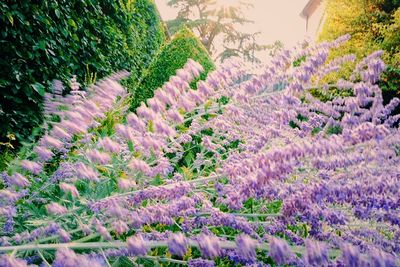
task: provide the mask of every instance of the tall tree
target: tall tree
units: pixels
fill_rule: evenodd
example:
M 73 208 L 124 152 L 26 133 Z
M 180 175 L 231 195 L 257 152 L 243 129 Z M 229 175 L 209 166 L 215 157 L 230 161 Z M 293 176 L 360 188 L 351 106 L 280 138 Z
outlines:
M 168 0 L 168 5 L 179 9 L 177 17 L 173 20 L 167 22 L 169 30 L 173 33 L 177 31 L 182 25 L 186 25 L 196 33 L 205 47 L 214 58 L 222 61 L 231 56 L 242 56 L 249 61 L 257 61 L 255 52 L 267 49 L 267 46 L 257 44 L 256 39 L 257 33 L 246 33 L 239 30 L 240 26 L 246 24 L 254 22 L 244 18 L 243 10 L 253 6 L 246 0 Z M 223 44 L 224 50 L 217 49 L 219 41 Z

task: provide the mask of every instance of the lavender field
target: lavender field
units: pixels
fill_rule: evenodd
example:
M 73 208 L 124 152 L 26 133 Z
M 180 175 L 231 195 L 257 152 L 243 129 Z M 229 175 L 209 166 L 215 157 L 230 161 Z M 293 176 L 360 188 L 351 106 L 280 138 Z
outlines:
M 377 83 L 386 67 L 381 58 L 382 51 L 374 52 L 358 63 L 350 78 L 327 83 L 324 77 L 339 70 L 342 65 L 355 60 L 354 55 L 344 55 L 328 61 L 329 52 L 345 43 L 351 36 L 343 36 L 336 40 L 280 52 L 255 75 L 240 60 L 228 60 L 193 87 L 192 83 L 203 71 L 203 66 L 191 59 L 144 103 L 133 112 L 127 110 L 132 97 L 120 82 L 130 75 L 122 70 L 83 90 L 73 78 L 70 93 L 66 94 L 62 82 L 54 81 L 52 93 L 47 93 L 45 100 L 45 135 L 32 145 L 25 157 L 13 160 L 3 176 L 4 185 L 0 192 L 0 266 L 289 266 L 400 266 L 400 116 L 392 113 L 400 104 L 397 97 L 384 106 L 381 90 Z M 309 92 L 317 89 L 327 97 L 322 100 Z M 59 121 L 51 120 L 58 115 Z

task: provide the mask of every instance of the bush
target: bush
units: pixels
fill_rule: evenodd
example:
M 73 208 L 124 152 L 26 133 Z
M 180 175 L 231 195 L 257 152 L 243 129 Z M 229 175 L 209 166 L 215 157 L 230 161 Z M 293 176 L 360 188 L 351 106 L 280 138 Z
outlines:
M 39 125 L 42 119 L 41 110 L 42 98 L 49 82 L 53 79 L 67 80 L 73 73 L 82 79 L 78 82 L 88 83 L 88 78 L 94 74 L 98 77 L 102 77 L 120 69 L 127 69 L 132 71 L 132 77 L 136 79 L 141 76 L 142 70 L 148 66 L 154 54 L 164 41 L 165 37 L 155 5 L 151 0 L 118 1 L 108 0 L 59 1 L 51 0 L 34 1 L 22 0 L 20 1 L 3 1 L 0 5 L 0 11 L 2 15 L 0 19 L 1 27 L 0 43 L 2 52 L 0 66 L 0 89 L 2 93 L 0 97 L 0 136 L 3 140 L 8 133 L 15 133 L 17 140 L 23 140 L 31 134 L 32 128 Z
M 201 81 L 205 79 L 209 71 L 215 68 L 214 64 L 207 51 L 198 38 L 187 28 L 184 28 L 176 34 L 169 43 L 162 47 L 160 52 L 151 64 L 148 70 L 144 74 L 139 85 L 135 86 L 135 78 L 132 76 L 128 82 L 127 88 L 133 93 L 133 101 L 131 104 L 131 109 L 134 110 L 139 106 L 141 102 L 146 100 L 154 95 L 153 91 L 169 80 L 170 76 L 174 75 L 177 70 L 183 67 L 187 60 L 191 58 L 199 63 L 203 66 L 204 71 L 200 76 Z
M 320 44 L 303 51 L 284 51 L 273 58 L 260 74 L 250 74 L 243 63 L 227 61 L 217 70 L 210 73 L 204 83 L 195 90 L 183 85 L 199 75 L 200 65 L 191 60 L 163 86 L 156 90 L 149 107 L 140 107 L 135 114 L 126 112 L 129 98 L 124 89 L 115 81 L 103 80 L 81 100 L 74 97 L 68 111 L 77 115 L 66 118 L 29 150 L 29 154 L 14 161 L 5 172 L 0 173 L 0 266 L 160 266 L 328 266 L 362 266 L 361 262 L 377 262 L 372 266 L 399 266 L 399 196 L 400 129 L 395 126 L 400 117 L 390 115 L 400 101 L 396 100 L 383 107 L 381 90 L 373 84 L 382 72 L 380 53 L 370 55 L 354 70 L 361 81 L 337 81 L 335 88 L 352 88 L 354 94 L 322 102 L 312 97 L 303 89 L 320 87 L 319 81 L 304 73 L 320 73 L 325 67 L 328 50 L 343 43 L 347 38 L 341 38 L 331 43 Z M 298 59 L 299 52 L 306 57 L 301 65 L 290 67 Z M 366 76 L 363 68 L 377 70 Z M 112 77 L 125 77 L 123 72 Z

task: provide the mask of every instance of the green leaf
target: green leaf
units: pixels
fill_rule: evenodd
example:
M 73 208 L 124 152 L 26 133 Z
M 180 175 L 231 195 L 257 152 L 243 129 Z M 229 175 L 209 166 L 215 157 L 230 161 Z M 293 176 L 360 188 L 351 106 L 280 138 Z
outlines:
M 68 19 L 68 25 L 69 25 L 75 29 L 77 29 L 77 26 L 74 20 L 72 19 Z
M 33 84 L 31 85 L 34 90 L 38 93 L 40 94 L 38 95 L 44 96 L 45 92 L 45 88 L 42 84 L 38 83 Z
M 7 15 L 9 22 L 10 20 L 10 22 L 13 27 L 14 23 L 14 20 L 11 14 L 9 14 Z
M 60 11 L 57 9 L 55 9 L 55 14 L 57 18 L 60 18 Z

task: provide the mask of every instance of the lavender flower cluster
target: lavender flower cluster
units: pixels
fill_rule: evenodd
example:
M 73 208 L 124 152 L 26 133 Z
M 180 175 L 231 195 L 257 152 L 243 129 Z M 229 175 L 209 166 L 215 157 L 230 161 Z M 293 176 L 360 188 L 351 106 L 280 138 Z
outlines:
M 322 84 L 325 76 L 340 69 L 341 65 L 356 59 L 351 54 L 328 62 L 329 51 L 349 39 L 348 35 L 334 41 L 308 46 L 299 51 L 281 51 L 260 74 L 250 75 L 241 61 L 229 61 L 207 76 L 207 80 L 197 82 L 195 90 L 190 86 L 204 69 L 192 59 L 133 113 L 124 112 L 123 119 L 116 119 L 111 131 L 91 131 L 96 121 L 104 127 L 110 121 L 105 112 L 120 109 L 125 103 L 116 101 L 127 93 L 115 80 L 126 74 L 99 82 L 84 99 L 76 93 L 70 110 L 63 112 L 61 122 L 53 127 L 34 150 L 38 158 L 21 160 L 15 170 L 2 176 L 7 188 L 0 190 L 0 211 L 3 227 L 0 242 L 0 266 L 27 266 L 31 264 L 51 264 L 55 266 L 110 266 L 124 256 L 134 263 L 151 266 L 158 262 L 194 266 L 234 265 L 249 266 L 287 265 L 292 266 L 400 266 L 400 133 L 397 124 L 400 117 L 393 112 L 400 102 L 397 98 L 384 106 L 381 91 L 376 83 L 385 67 L 380 52 L 373 53 L 358 64 L 350 80 L 340 80 L 335 84 Z M 309 88 L 335 88 L 339 92 L 337 97 L 324 102 L 310 94 Z M 51 160 L 66 149 L 70 152 L 56 164 Z M 352 90 L 351 96 L 340 96 L 340 90 Z M 306 58 L 298 67 L 292 64 L 300 58 Z M 84 142 L 77 142 L 77 136 L 88 137 Z

